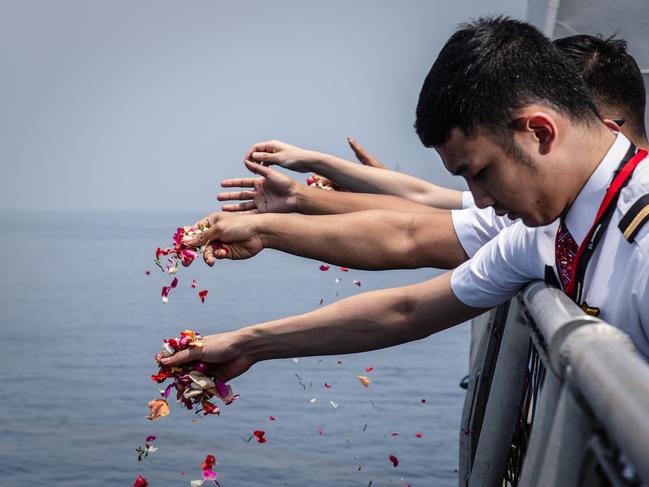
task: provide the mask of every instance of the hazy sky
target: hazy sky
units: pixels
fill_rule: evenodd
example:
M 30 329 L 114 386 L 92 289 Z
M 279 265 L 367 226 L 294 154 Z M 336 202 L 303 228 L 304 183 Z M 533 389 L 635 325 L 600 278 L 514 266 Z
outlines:
M 345 139 L 352 134 L 392 167 L 445 184 L 463 187 L 463 182 L 446 175 L 435 153 L 422 147 L 412 127 L 419 87 L 442 45 L 458 23 L 486 13 L 503 13 L 525 19 L 526 0 L 326 1 L 116 1 L 60 0 L 56 1 L 0 0 L 0 155 L 1 173 L 0 209 L 189 209 L 201 214 L 217 205 L 214 198 L 222 178 L 244 175 L 242 156 L 252 143 L 273 138 L 351 158 Z

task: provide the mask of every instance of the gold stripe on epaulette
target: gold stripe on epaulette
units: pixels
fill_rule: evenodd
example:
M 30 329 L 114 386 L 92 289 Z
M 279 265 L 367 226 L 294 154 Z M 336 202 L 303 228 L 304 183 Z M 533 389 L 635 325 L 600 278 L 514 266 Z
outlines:
M 630 236 L 633 234 L 636 229 L 649 214 L 649 205 L 647 205 L 637 214 L 623 232 L 625 239 L 629 240 Z

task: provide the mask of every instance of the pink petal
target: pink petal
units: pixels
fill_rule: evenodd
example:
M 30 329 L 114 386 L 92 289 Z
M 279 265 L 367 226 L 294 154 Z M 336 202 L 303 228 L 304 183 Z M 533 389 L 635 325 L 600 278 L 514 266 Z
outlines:
M 171 283 L 170 287 L 173 289 L 175 289 L 177 287 L 178 283 L 178 278 L 174 278 Z
M 330 268 L 330 266 L 328 265 L 322 265 L 318 268 L 322 271 L 328 271 Z
M 202 475 L 204 480 L 216 480 L 217 478 L 217 473 L 212 470 L 203 470 L 203 474 Z
M 162 292 L 161 295 L 163 298 L 167 297 L 171 288 L 166 286 L 162 288 Z

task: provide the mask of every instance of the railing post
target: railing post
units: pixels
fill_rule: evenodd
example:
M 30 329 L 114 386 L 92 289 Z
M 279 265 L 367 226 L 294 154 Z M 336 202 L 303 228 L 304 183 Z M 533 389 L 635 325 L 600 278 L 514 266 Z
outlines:
M 524 393 L 524 381 L 527 370 L 527 364 L 529 345 L 529 333 L 521 314 L 521 306 L 518 300 L 512 300 L 495 369 L 476 453 L 469 481 L 469 487 L 495 486 L 500 484 L 507 464 L 512 436 Z

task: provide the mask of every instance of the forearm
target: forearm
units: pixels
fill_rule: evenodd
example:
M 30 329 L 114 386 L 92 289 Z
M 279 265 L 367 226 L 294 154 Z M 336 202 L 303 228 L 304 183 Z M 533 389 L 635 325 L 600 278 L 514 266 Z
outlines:
M 334 191 L 328 191 L 303 185 L 299 185 L 297 192 L 297 212 L 304 214 L 313 215 L 336 214 L 375 209 L 383 209 L 410 212 L 429 212 L 438 210 L 397 196 L 378 194 L 357 193 Z
M 315 216 L 266 214 L 255 216 L 258 232 L 266 248 L 272 248 L 293 254 L 342 266 L 372 270 L 427 267 L 452 268 L 464 261 L 467 257 L 455 233 L 450 213 L 407 213 L 383 210 L 374 210 L 341 215 Z
M 399 196 L 414 202 L 443 209 L 458 209 L 462 207 L 462 192 L 439 186 L 409 175 L 394 171 L 355 164 L 325 153 L 316 153 L 311 164 L 313 171 L 326 177 L 343 187 L 355 192 L 366 193 L 372 193 Z
M 483 312 L 465 305 L 455 297 L 450 288 L 450 272 L 429 281 L 404 287 L 360 294 L 308 313 L 242 329 L 243 348 L 257 361 L 276 358 L 354 353 L 383 348 L 419 339 L 465 321 Z

